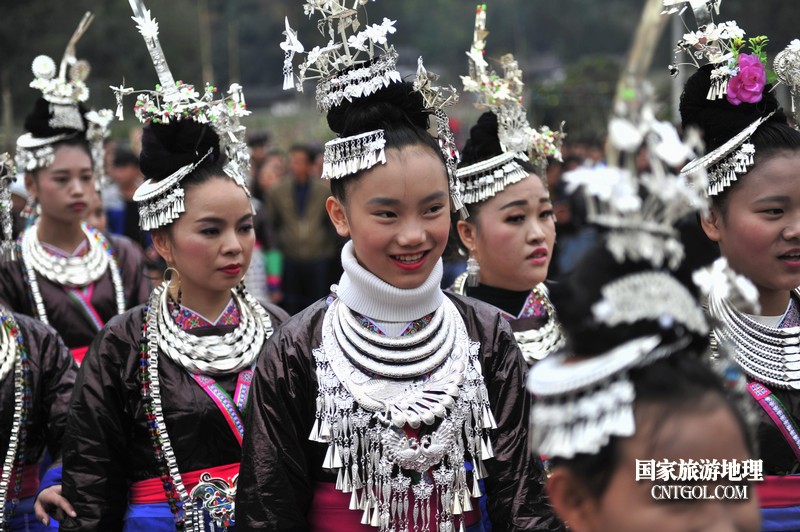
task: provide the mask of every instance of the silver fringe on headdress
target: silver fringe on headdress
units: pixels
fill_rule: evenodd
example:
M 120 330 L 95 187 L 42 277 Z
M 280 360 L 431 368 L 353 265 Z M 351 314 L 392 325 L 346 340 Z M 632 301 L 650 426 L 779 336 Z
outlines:
M 755 148 L 749 140 L 758 127 L 769 119 L 775 112 L 771 112 L 766 116 L 759 118 L 718 148 L 692 161 L 681 169 L 681 173 L 692 180 L 699 172 L 705 172 L 708 183 L 707 191 L 708 196 L 716 196 L 738 179 L 738 175 L 746 174 L 754 164 Z
M 335 139 L 325 144 L 322 179 L 336 179 L 371 168 L 377 164 L 386 164 L 384 130 L 375 130 L 353 136 Z
M 693 156 L 692 149 L 682 142 L 671 123 L 658 122 L 651 102 L 652 92 L 647 85 L 627 83 L 635 87 L 617 108 L 609 124 L 609 141 L 616 150 L 626 154 L 624 167 L 610 167 L 572 172 L 565 176 L 570 191 L 582 187 L 587 199 L 588 220 L 607 229 L 606 248 L 617 261 L 647 261 L 653 268 L 618 277 L 601 288 L 601 297 L 591 308 L 593 322 L 604 329 L 646 321 L 657 323 L 664 331 L 685 330 L 687 334 L 676 334 L 678 340 L 667 343 L 661 334 L 633 338 L 606 353 L 580 360 L 569 359 L 566 353 L 551 355 L 531 368 L 528 389 L 536 396 L 531 417 L 532 444 L 538 453 L 569 459 L 580 453 L 595 454 L 614 437 L 626 437 L 635 434 L 634 412 L 635 390 L 628 374 L 631 369 L 648 365 L 688 346 L 694 335 L 704 335 L 709 331 L 703 311 L 691 292 L 663 268 L 674 270 L 680 266 L 684 252 L 675 224 L 682 216 L 705 208 L 704 183 L 689 183 L 672 174 L 670 168 Z M 637 175 L 634 156 L 644 144 L 649 151 L 650 169 Z
M 566 354 L 552 354 L 533 366 L 529 375 L 528 388 L 536 397 L 531 416 L 531 439 L 533 450 L 549 457 L 572 458 L 577 454 L 595 454 L 607 444 L 611 437 L 629 437 L 635 433 L 634 410 L 635 393 L 633 384 L 628 377 L 628 372 L 634 368 L 648 365 L 686 347 L 691 340 L 687 336 L 672 345 L 661 345 L 661 336 L 652 335 L 633 339 L 604 354 L 581 361 L 568 363 Z
M 155 90 L 137 91 L 123 86 L 112 87 L 117 99 L 116 117 L 122 119 L 122 101 L 124 96 L 136 93 L 138 98 L 133 112 L 141 123 L 168 124 L 175 121 L 190 120 L 209 125 L 217 133 L 227 161 L 224 167 L 225 174 L 236 182 L 250 196 L 245 180 L 250 167 L 250 158 L 245 139 L 245 128 L 240 122 L 240 118 L 251 114 L 246 108 L 241 86 L 236 83 L 231 85 L 226 95 L 216 99 L 217 88 L 207 84 L 202 95 L 191 85 L 175 81 L 167 63 L 158 38 L 158 24 L 141 0 L 129 0 L 134 14 L 133 19 L 148 48 L 159 79 L 159 84 Z M 137 189 L 133 198 L 139 205 L 140 225 L 143 230 L 151 230 L 169 225 L 184 212 L 184 192 L 179 182 L 192 172 L 210 155 L 210 151 L 196 154 L 197 161 L 182 167 L 166 178 L 158 181 L 148 180 Z
M 547 165 L 547 157 L 561 160 L 560 148 L 564 138 L 563 123 L 560 131 L 552 131 L 545 125 L 538 130 L 531 127 L 526 115 L 526 110 L 521 103 L 524 86 L 521 69 L 511 53 L 500 57 L 504 72 L 503 78 L 488 68 L 488 64 L 484 58 L 486 43 L 486 4 L 477 6 L 473 42 L 467 54 L 469 61 L 469 76 L 461 76 L 465 91 L 478 94 L 479 98 L 476 107 L 489 110 L 498 117 L 498 135 L 504 154 L 461 168 L 456 172 L 466 205 L 481 202 L 495 195 L 509 185 L 519 181 L 529 175 L 517 161 L 532 161 L 543 178 Z
M 387 35 L 395 33 L 394 21 L 384 18 L 381 24 L 367 25 L 362 31 L 357 32 L 361 25 L 358 19 L 358 7 L 363 6 L 367 1 L 358 1 L 349 9 L 342 0 L 306 0 L 303 11 L 309 16 L 318 13 L 322 16 L 318 26 L 321 33 L 331 38 L 325 47 L 316 46 L 306 53 L 306 59 L 299 67 L 299 73 L 295 81 L 293 62 L 294 54 L 304 53 L 305 49 L 286 18 L 285 41 L 280 46 L 285 52 L 283 90 L 295 88 L 302 93 L 304 81 L 318 80 L 316 90 L 317 108 L 324 113 L 346 100 L 350 101 L 372 94 L 394 82 L 401 82 L 402 78 L 396 69 L 397 53 L 387 42 Z

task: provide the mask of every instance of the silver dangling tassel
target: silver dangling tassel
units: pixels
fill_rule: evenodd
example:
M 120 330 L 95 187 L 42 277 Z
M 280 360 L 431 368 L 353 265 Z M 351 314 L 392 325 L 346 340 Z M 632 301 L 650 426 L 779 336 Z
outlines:
M 471 255 L 470 255 L 467 261 L 467 266 L 466 270 L 467 274 L 467 286 L 472 287 L 478 286 L 480 278 L 479 275 L 480 270 L 480 266 L 477 260 Z
M 21 219 L 30 220 L 36 217 L 38 206 L 38 200 L 32 196 L 28 196 L 25 206 L 20 214 Z

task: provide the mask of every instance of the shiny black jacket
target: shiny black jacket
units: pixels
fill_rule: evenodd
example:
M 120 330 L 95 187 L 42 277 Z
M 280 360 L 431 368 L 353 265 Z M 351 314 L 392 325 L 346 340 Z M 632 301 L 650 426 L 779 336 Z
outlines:
M 111 320 L 92 344 L 79 372 L 67 425 L 67 439 L 64 452 L 63 494 L 72 504 L 79 517 L 61 522 L 61 530 L 110 532 L 122 530 L 124 514 L 127 506 L 129 483 L 159 477 L 160 472 L 146 422 L 140 371 L 140 346 L 146 306 L 139 306 Z M 180 471 L 192 471 L 239 462 L 241 453 L 239 443 L 214 402 L 201 388 L 187 371 L 164 356 L 159 356 L 159 374 L 165 422 Z M 191 334 L 216 335 L 229 333 L 234 326 L 219 326 L 191 330 Z M 214 378 L 229 394 L 233 392 L 237 379 L 236 373 Z M 278 307 L 268 306 L 274 328 L 278 327 L 288 316 Z
M 315 418 L 317 391 L 316 367 L 312 352 L 320 344 L 323 316 L 327 306 L 324 299 L 289 320 L 270 340 L 265 355 L 259 359 L 248 409 L 237 497 L 237 531 L 300 531 L 308 529 L 307 516 L 312 503 L 315 483 L 319 481 L 334 482 L 335 478 L 321 468 L 326 450 L 325 445 L 307 440 Z M 495 457 L 484 462 L 489 475 L 485 480 L 490 515 L 494 529 L 499 532 L 529 530 L 562 530 L 546 499 L 543 486 L 544 477 L 541 463 L 529 449 L 527 430 L 531 398 L 525 388 L 526 365 L 516 344 L 508 324 L 492 306 L 447 293 L 464 319 L 469 336 L 481 346 L 481 362 L 491 407 L 498 426 L 491 436 Z
M 30 366 L 30 404 L 26 437 L 23 446 L 25 458 L 22 465 L 36 464 L 41 457 L 45 447 L 56 461 L 60 457 L 68 409 L 77 371 L 77 365 L 61 339 L 53 329 L 39 321 L 23 315 L 13 314 L 22 335 Z M 14 370 L 0 382 L 0 456 L 5 456 L 8 447 L 15 407 L 15 387 Z

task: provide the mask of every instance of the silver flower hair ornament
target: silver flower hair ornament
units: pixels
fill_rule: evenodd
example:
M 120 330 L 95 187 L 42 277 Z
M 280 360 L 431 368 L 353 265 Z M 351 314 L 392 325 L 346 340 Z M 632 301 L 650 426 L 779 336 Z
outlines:
M 304 81 L 317 80 L 316 97 L 318 109 L 322 112 L 326 112 L 343 101 L 370 95 L 394 82 L 401 82 L 402 78 L 396 69 L 397 53 L 388 43 L 388 35 L 395 33 L 394 22 L 386 18 L 379 24 L 368 25 L 360 31 L 361 24 L 358 19 L 358 8 L 367 4 L 369 0 L 355 0 L 352 8 L 346 7 L 345 2 L 338 0 L 308 0 L 304 5 L 304 12 L 308 17 L 318 14 L 322 17 L 317 26 L 321 33 L 330 39 L 324 47 L 317 46 L 307 52 L 286 18 L 285 42 L 280 45 L 285 52 L 283 89 L 295 88 L 302 93 Z M 296 80 L 292 61 L 295 54 L 306 54 L 306 60 L 300 64 Z
M 470 204 L 479 202 L 492 197 L 507 186 L 527 177 L 528 173 L 518 162 L 532 160 L 542 176 L 546 168 L 548 156 L 561 160 L 560 148 L 564 139 L 563 122 L 560 131 L 552 131 L 546 126 L 536 129 L 529 124 L 525 107 L 521 103 L 524 90 L 522 72 L 512 54 L 504 54 L 500 60 L 505 75 L 501 76 L 491 69 L 484 57 L 488 32 L 486 28 L 487 4 L 477 5 L 473 41 L 467 54 L 469 61 L 469 74 L 461 77 L 465 91 L 478 94 L 477 108 L 490 111 L 498 117 L 498 137 L 504 154 L 458 169 L 457 173 L 465 203 Z
M 664 0 L 665 14 L 684 13 L 678 6 L 688 3 L 693 7 L 698 30 L 687 32 L 677 44 L 676 53 L 684 53 L 692 61 L 686 64 L 700 68 L 702 60 L 713 65 L 707 99 L 712 100 L 726 98 L 729 103 L 737 106 L 743 103 L 757 103 L 761 101 L 766 86 L 781 78 L 767 68 L 767 56 L 764 50 L 769 40 L 765 35 L 745 39 L 745 33 L 735 21 L 714 23 L 714 14 L 718 14 L 721 0 L 702 2 L 698 0 L 684 1 Z M 707 194 L 714 197 L 724 190 L 741 175 L 747 172 L 754 163 L 755 148 L 750 141 L 751 134 L 770 117 L 761 117 L 723 145 L 686 166 L 681 172 L 690 176 L 699 171 L 707 172 L 708 185 Z M 677 62 L 670 67 L 673 74 L 677 73 L 678 66 Z M 785 67 L 789 61 L 779 63 Z M 788 69 L 783 69 L 784 74 L 789 74 Z M 780 65 L 776 62 L 776 72 Z M 749 46 L 749 53 L 744 53 Z
M 703 181 L 689 182 L 673 173 L 672 168 L 694 155 L 691 147 L 683 143 L 672 125 L 657 120 L 651 101 L 651 89 L 644 84 L 637 90 L 630 90 L 629 99 L 623 100 L 609 124 L 609 140 L 618 151 L 628 154 L 622 166 L 572 171 L 564 176 L 568 193 L 582 187 L 587 200 L 587 221 L 608 228 L 607 247 L 617 261 L 634 260 L 646 260 L 656 267 L 677 268 L 685 254 L 674 224 L 687 214 L 705 208 L 706 202 L 702 194 Z M 642 145 L 648 149 L 650 170 L 636 175 L 634 156 Z
M 160 82 L 154 90 L 135 90 L 124 86 L 112 87 L 117 99 L 116 116 L 122 120 L 122 102 L 124 97 L 131 94 L 138 95 L 133 113 L 141 123 L 168 124 L 176 121 L 191 120 L 201 124 L 208 124 L 219 136 L 221 147 L 227 159 L 224 169 L 225 173 L 247 192 L 246 177 L 250 167 L 249 153 L 245 139 L 245 128 L 240 122 L 240 118 L 250 114 L 246 107 L 241 85 L 234 83 L 225 94 L 220 96 L 217 88 L 208 83 L 201 94 L 194 86 L 175 80 L 167 63 L 158 38 L 158 24 L 141 0 L 129 0 L 134 14 L 133 19 L 148 48 Z M 179 185 L 182 178 L 188 175 L 208 157 L 209 153 L 198 153 L 196 161 L 181 168 L 172 175 L 157 182 L 149 180 L 137 189 L 133 199 L 139 203 L 140 221 L 143 230 L 149 230 L 164 226 L 172 222 L 184 211 L 183 192 Z
M 403 82 L 396 68 L 397 53 L 388 43 L 388 35 L 395 32 L 394 22 L 385 18 L 381 24 L 369 25 L 359 32 L 358 8 L 367 4 L 369 0 L 355 0 L 351 9 L 338 0 L 308 0 L 304 5 L 304 12 L 308 17 L 319 14 L 318 30 L 330 39 L 324 47 L 316 46 L 307 52 L 286 17 L 284 34 L 286 39 L 280 46 L 285 52 L 283 88 L 303 91 L 303 83 L 308 80 L 317 80 L 316 93 L 317 108 L 321 112 L 326 112 L 342 103 L 370 95 L 395 82 Z M 322 179 L 338 179 L 386 162 L 384 130 L 375 130 L 348 137 L 334 139 L 324 145 Z M 299 65 L 299 73 L 295 77 L 293 61 L 295 54 L 305 54 L 305 60 Z

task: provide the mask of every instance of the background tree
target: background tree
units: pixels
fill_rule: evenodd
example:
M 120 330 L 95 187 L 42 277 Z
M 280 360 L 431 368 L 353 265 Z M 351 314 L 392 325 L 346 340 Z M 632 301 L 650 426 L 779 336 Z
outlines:
M 619 64 L 627 53 L 645 0 L 488 0 L 489 55 L 512 51 L 519 60 L 531 93 L 526 100 L 533 119 L 553 126 L 565 118 L 573 134 L 602 127 L 607 109 L 602 107 L 612 95 Z M 303 95 L 281 91 L 283 54 L 280 48 L 285 15 L 299 32 L 302 42 L 310 48 L 327 40 L 315 30 L 316 21 L 303 16 L 302 0 L 148 0 L 148 5 L 159 22 L 162 43 L 175 77 L 195 83 L 208 80 L 223 88 L 235 80 L 245 85 L 248 104 L 254 112 L 250 125 L 270 127 L 281 144 L 311 135 L 322 140 L 325 128 L 320 116 L 313 113 L 312 86 Z M 60 60 L 64 45 L 85 10 L 94 11 L 95 22 L 78 45 L 78 56 L 90 60 L 93 70 L 89 80 L 93 107 L 112 107 L 115 103 L 108 85 L 119 85 L 124 76 L 127 85 L 141 88 L 153 86 L 157 80 L 145 48 L 130 19 L 131 11 L 126 0 L 72 0 L 63 3 L 50 0 L 0 0 L 0 16 L 5 28 L 0 34 L 0 100 L 2 124 L 0 147 L 11 148 L 37 92 L 29 88 L 31 60 L 41 52 Z M 475 0 L 381 0 L 366 6 L 371 23 L 387 17 L 397 21 L 398 32 L 391 38 L 401 55 L 403 73 L 412 74 L 418 55 L 424 55 L 428 68 L 441 74 L 444 81 L 461 88 L 458 76 L 466 71 L 465 52 L 471 42 Z M 800 3 L 777 0 L 724 0 L 721 19 L 737 19 L 750 35 L 767 34 L 773 40 L 767 51 L 773 56 L 800 33 L 796 29 L 800 16 Z M 670 38 L 664 35 L 660 42 L 653 67 L 653 79 L 668 89 L 667 65 L 672 59 Z M 454 113 L 467 124 L 477 116 L 467 95 Z M 133 125 L 128 111 L 125 124 L 115 123 L 117 136 Z

